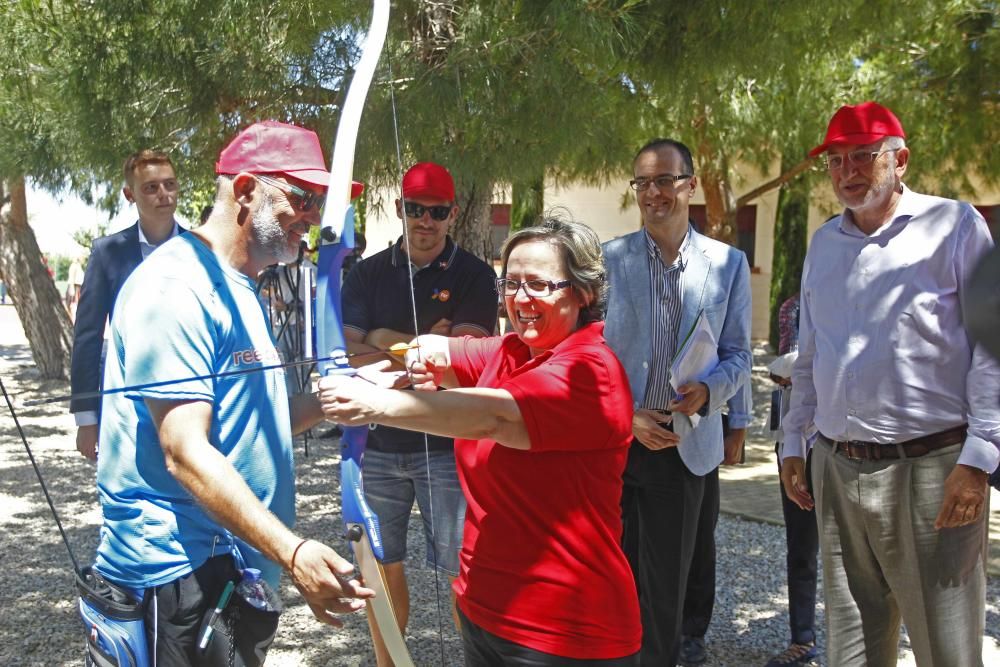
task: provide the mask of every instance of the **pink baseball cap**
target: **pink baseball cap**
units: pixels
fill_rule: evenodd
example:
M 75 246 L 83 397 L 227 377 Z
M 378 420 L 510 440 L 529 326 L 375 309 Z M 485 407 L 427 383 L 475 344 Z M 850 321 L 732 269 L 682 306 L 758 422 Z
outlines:
M 833 145 L 861 145 L 870 144 L 889 136 L 905 137 L 901 123 L 889 109 L 873 101 L 869 101 L 856 105 L 844 105 L 834 115 L 829 124 L 824 142 L 810 151 L 809 156 L 814 157 L 826 151 Z
M 402 180 L 402 192 L 404 198 L 412 198 L 423 197 L 451 202 L 455 202 L 455 189 L 453 179 L 446 168 L 438 164 L 430 162 L 422 162 L 414 165 L 407 171 Z
M 326 166 L 318 136 L 313 131 L 294 125 L 269 120 L 256 123 L 241 131 L 221 152 L 215 167 L 216 174 L 236 174 L 242 172 L 254 174 L 283 174 L 325 189 L 329 183 L 330 173 Z M 352 181 L 351 198 L 356 198 L 363 190 L 363 184 Z

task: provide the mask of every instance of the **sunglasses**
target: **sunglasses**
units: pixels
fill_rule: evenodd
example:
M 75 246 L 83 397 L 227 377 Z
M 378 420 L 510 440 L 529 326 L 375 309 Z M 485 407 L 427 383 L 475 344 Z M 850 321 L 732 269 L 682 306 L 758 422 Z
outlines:
M 292 184 L 264 175 L 254 175 L 258 180 L 275 188 L 294 198 L 295 201 L 289 200 L 299 211 L 306 212 L 312 210 L 314 206 L 321 211 L 326 199 L 326 195 L 306 190 Z
M 446 205 L 426 206 L 408 201 L 404 203 L 404 211 L 407 217 L 416 219 L 422 218 L 425 212 L 429 213 L 431 218 L 436 221 L 443 221 L 447 219 L 454 207 L 450 205 Z

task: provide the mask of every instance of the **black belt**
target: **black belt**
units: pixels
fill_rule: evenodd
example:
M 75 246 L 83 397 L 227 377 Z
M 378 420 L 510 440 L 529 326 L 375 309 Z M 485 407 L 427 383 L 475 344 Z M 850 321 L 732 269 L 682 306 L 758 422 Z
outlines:
M 862 441 L 836 441 L 823 436 L 832 446 L 835 453 L 841 454 L 852 460 L 876 461 L 886 459 L 914 458 L 923 456 L 933 451 L 964 442 L 967 432 L 967 425 L 964 424 L 947 430 L 923 436 L 899 443 L 884 444 Z

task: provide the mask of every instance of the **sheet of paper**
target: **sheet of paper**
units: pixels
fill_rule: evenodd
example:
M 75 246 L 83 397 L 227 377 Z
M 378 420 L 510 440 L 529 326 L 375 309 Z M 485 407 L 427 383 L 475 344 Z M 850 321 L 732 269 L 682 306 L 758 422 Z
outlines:
M 671 376 L 670 383 L 675 392 L 686 383 L 703 381 L 719 363 L 718 354 L 718 344 L 702 310 L 691 329 L 682 340 L 671 366 Z M 696 414 L 689 417 L 694 428 L 700 423 L 700 416 Z

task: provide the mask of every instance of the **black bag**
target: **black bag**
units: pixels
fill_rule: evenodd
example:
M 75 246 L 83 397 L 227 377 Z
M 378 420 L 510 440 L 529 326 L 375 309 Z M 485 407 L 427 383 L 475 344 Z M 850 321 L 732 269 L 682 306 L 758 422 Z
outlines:
M 258 667 L 263 664 L 268 650 L 275 636 L 281 611 L 263 611 L 251 605 L 238 595 L 234 594 L 223 612 L 212 624 L 213 634 L 205 650 L 199 652 L 199 664 L 218 666 L 223 665 L 230 667 Z M 208 624 L 212 618 L 214 609 L 210 609 L 205 615 L 197 636 L 202 637 Z

